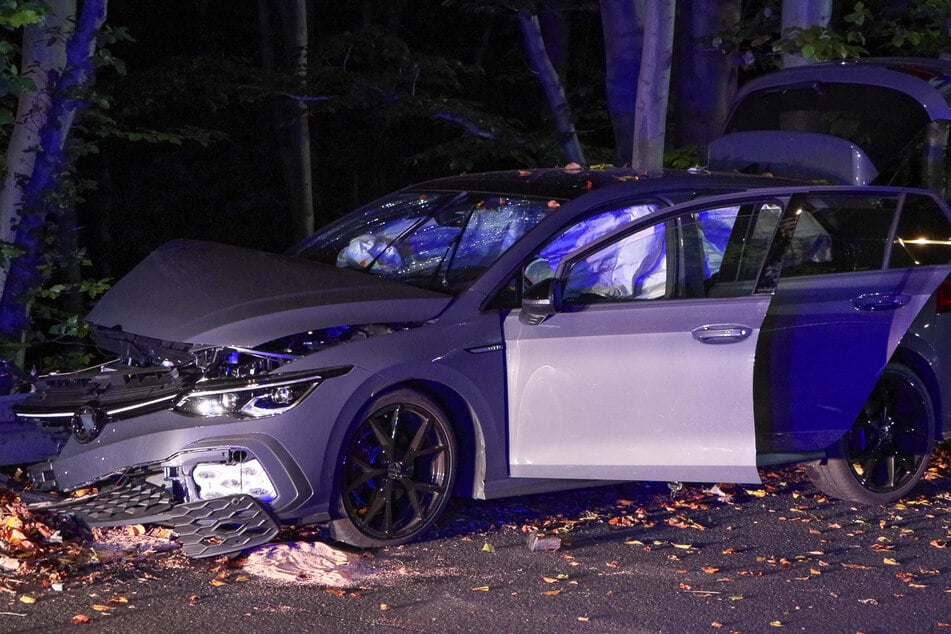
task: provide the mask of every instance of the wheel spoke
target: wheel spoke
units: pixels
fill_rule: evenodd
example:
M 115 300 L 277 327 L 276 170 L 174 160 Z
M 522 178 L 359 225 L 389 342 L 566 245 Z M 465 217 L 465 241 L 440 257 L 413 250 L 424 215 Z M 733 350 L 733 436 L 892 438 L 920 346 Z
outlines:
M 894 488 L 896 481 L 895 458 L 894 454 L 885 458 L 886 475 L 887 474 L 886 481 L 883 486 L 890 488 Z
M 348 483 L 344 492 L 348 495 L 352 493 L 375 477 L 381 477 L 385 475 L 385 471 L 378 469 L 373 469 L 368 471 L 365 471 Z
M 404 460 L 408 463 L 414 460 L 420 453 L 421 448 L 432 426 L 432 420 L 428 417 L 424 417 L 404 455 Z
M 916 460 L 911 459 L 903 453 L 896 452 L 893 456 L 893 460 L 897 463 L 897 466 L 901 468 L 904 477 L 904 474 L 913 473 L 916 469 Z
M 405 490 L 409 501 L 414 513 L 414 520 L 421 520 L 425 518 L 426 512 L 422 506 L 417 492 L 417 488 L 414 483 L 406 483 Z
M 389 445 L 391 448 L 395 448 L 397 434 L 402 412 L 402 404 L 398 404 L 394 409 L 391 416 L 391 425 L 389 441 Z M 390 457 L 395 459 L 395 455 Z
M 377 488 L 373 500 L 367 509 L 366 513 L 362 518 L 365 526 L 369 526 L 370 522 L 375 518 L 386 505 L 385 495 L 383 490 Z
M 373 420 L 369 420 L 368 423 L 375 437 L 386 460 L 392 460 L 393 443 L 391 438 L 383 429 L 378 421 Z
M 446 451 L 448 449 L 444 445 L 440 443 L 436 443 L 418 452 L 417 457 L 430 456 L 428 455 L 440 454 Z
M 431 494 L 441 494 L 446 492 L 446 489 L 444 485 L 437 483 L 414 482 L 412 485 L 415 490 Z
M 385 483 L 383 488 L 385 501 L 384 516 L 384 527 L 383 532 L 387 535 L 391 535 L 393 531 L 393 492 L 394 494 L 392 481 L 388 480 Z

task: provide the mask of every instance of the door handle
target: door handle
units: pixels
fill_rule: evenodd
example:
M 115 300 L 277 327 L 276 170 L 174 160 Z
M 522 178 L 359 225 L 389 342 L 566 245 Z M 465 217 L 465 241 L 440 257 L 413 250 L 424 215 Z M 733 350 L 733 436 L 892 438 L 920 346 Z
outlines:
M 729 325 L 710 325 L 697 328 L 692 331 L 692 335 L 695 340 L 701 343 L 710 344 L 720 344 L 735 343 L 746 339 L 752 334 L 753 329 L 747 326 L 727 324 Z
M 894 310 L 904 306 L 910 301 L 911 297 L 904 294 L 887 292 L 889 293 L 867 293 L 851 299 L 853 306 L 858 310 L 867 311 Z

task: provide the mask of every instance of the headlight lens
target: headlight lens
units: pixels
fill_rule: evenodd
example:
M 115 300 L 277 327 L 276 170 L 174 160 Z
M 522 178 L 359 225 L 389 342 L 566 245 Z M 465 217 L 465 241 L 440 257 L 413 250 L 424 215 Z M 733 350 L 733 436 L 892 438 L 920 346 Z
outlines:
M 290 410 L 302 401 L 324 379 L 319 375 L 310 374 L 302 377 L 277 377 L 255 381 L 211 381 L 200 385 L 180 398 L 173 408 L 180 413 L 203 417 L 234 416 L 256 418 L 278 415 Z

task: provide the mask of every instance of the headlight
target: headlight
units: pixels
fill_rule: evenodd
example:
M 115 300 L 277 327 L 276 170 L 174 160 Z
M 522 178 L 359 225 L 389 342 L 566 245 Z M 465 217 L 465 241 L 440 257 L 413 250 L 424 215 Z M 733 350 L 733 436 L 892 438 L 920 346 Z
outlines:
M 257 418 L 281 414 L 296 406 L 318 385 L 324 380 L 326 373 L 318 374 L 309 371 L 303 375 L 299 374 L 240 381 L 226 380 L 209 381 L 198 385 L 180 398 L 173 408 L 180 413 L 204 417 L 231 416 Z

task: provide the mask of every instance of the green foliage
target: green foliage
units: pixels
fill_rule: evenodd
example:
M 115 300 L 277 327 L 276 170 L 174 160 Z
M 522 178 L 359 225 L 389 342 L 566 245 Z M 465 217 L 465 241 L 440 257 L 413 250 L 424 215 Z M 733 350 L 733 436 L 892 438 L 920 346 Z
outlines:
M 780 67 L 783 54 L 798 53 L 806 58 L 822 61 L 860 57 L 870 55 L 936 57 L 939 53 L 951 51 L 951 35 L 948 30 L 951 19 L 951 3 L 946 0 L 910 0 L 905 3 L 896 3 L 885 0 L 868 0 L 856 2 L 842 11 L 837 22 L 828 27 L 790 28 L 780 33 L 780 2 L 771 0 L 751 5 L 737 25 L 711 36 L 709 43 L 726 54 L 733 56 L 741 67 L 765 70 Z
M 11 243 L 0 240 L 0 266 L 5 267 L 8 265 L 9 261 L 23 253 L 23 249 Z
M 860 33 L 872 53 L 879 55 L 937 57 L 940 53 L 951 51 L 951 34 L 948 29 L 951 24 L 951 4 L 945 0 L 913 0 L 907 3 L 890 3 L 885 0 L 865 0 L 865 2 L 856 2 L 851 13 L 844 16 L 843 21 L 850 25 L 850 32 Z
M 5 145 L 5 141 L 15 120 L 16 97 L 23 92 L 34 88 L 33 82 L 21 76 L 17 64 L 19 52 L 19 31 L 23 26 L 41 23 L 49 11 L 48 5 L 44 2 L 32 0 L 0 0 L 0 145 Z
M 772 44 L 773 52 L 784 54 L 799 53 L 804 57 L 814 59 L 818 61 L 826 61 L 859 57 L 869 52 L 859 44 L 865 41 L 860 32 L 850 32 L 843 34 L 838 33 L 826 27 L 815 26 L 805 29 L 795 27 L 784 30 L 782 38 Z
M 665 151 L 664 156 L 664 167 L 675 169 L 686 169 L 703 164 L 706 161 L 705 150 L 702 146 L 693 145 L 684 147 L 676 148 Z
M 0 26 L 9 29 L 17 29 L 27 25 L 42 23 L 49 11 L 48 3 L 34 0 L 0 0 Z
M 47 242 L 49 246 L 44 252 L 40 270 L 44 281 L 24 298 L 30 307 L 32 327 L 20 341 L 0 343 L 0 356 L 11 358 L 25 356 L 25 367 L 34 367 L 41 372 L 81 367 L 90 363 L 95 353 L 83 342 L 91 332 L 91 328 L 82 318 L 89 304 L 108 290 L 111 285 L 111 279 L 83 277 L 72 272 L 86 270 L 92 265 L 84 249 L 65 253 L 59 248 L 59 241 L 55 236 L 58 227 L 53 226 L 48 229 Z

